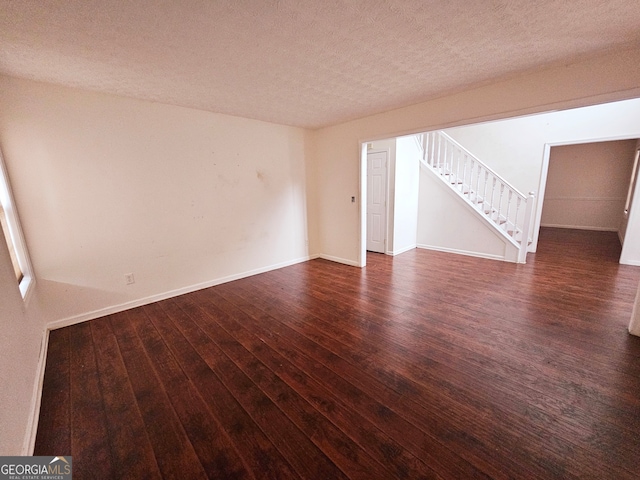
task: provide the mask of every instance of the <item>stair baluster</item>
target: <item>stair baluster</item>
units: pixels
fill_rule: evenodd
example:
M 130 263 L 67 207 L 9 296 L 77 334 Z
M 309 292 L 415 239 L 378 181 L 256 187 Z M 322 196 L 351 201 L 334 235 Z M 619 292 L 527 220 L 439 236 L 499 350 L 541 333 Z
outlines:
M 498 205 L 497 220 L 499 228 L 502 224 L 501 223 L 501 217 L 502 205 L 503 201 L 504 187 L 505 187 L 503 183 L 500 183 L 500 193 Z
M 505 217 L 506 221 L 505 222 L 505 231 L 507 231 L 508 233 L 509 221 L 509 217 L 511 204 L 513 193 L 512 189 L 508 191 L 507 209 Z
M 461 181 L 461 186 L 460 190 L 463 196 L 464 196 L 464 182 L 466 177 L 467 161 L 467 155 L 463 155 L 464 160 L 463 164 L 462 179 L 461 177 L 462 183 Z
M 469 176 L 469 181 L 466 188 L 466 193 L 469 200 L 471 201 L 472 188 L 471 188 L 473 180 L 473 172 L 475 167 L 475 163 L 473 159 L 470 159 Z
M 479 162 L 477 165 L 476 180 L 475 196 L 474 203 L 475 203 L 479 205 L 480 203 L 480 199 L 479 195 L 480 189 L 480 182 L 482 166 Z
M 526 251 L 530 242 L 529 233 L 531 228 L 533 205 L 536 196 L 532 191 L 528 197 L 523 195 L 480 160 L 446 134 L 439 131 L 426 133 L 415 138 L 422 149 L 422 164 L 433 171 L 511 242 L 519 249 L 518 262 L 525 263 Z M 523 205 L 525 207 L 524 216 L 520 213 Z M 496 204 L 496 195 L 499 186 L 499 197 Z
M 517 235 L 519 231 L 518 226 L 518 222 L 517 224 L 521 204 L 523 200 L 519 197 L 517 197 L 516 202 L 516 208 L 514 220 L 514 226 L 513 233 L 512 235 L 515 240 L 518 241 Z
M 485 169 L 484 189 L 483 194 L 483 199 L 482 210 L 485 214 L 486 213 L 486 209 L 487 189 L 489 172 Z
M 496 209 L 495 209 L 494 205 L 495 193 L 497 180 L 494 176 L 493 178 L 492 187 L 491 198 L 490 207 L 490 211 L 488 212 L 489 216 L 489 218 L 495 221 L 496 220 L 493 216 Z

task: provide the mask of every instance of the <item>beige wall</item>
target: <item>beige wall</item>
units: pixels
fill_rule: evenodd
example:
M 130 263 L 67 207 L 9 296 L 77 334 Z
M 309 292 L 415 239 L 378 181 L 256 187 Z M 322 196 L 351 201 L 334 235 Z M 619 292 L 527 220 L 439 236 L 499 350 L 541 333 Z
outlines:
M 38 281 L 34 303 L 48 323 L 73 318 L 163 295 L 308 258 L 305 162 L 305 130 L 120 97 L 75 90 L 5 77 L 0 79 L 0 137 L 19 212 Z M 134 273 L 135 285 L 125 285 L 124 274 Z
M 628 189 L 635 149 L 636 140 L 625 140 L 561 146 L 551 148 L 541 225 L 572 228 L 617 231 L 622 220 L 625 201 Z

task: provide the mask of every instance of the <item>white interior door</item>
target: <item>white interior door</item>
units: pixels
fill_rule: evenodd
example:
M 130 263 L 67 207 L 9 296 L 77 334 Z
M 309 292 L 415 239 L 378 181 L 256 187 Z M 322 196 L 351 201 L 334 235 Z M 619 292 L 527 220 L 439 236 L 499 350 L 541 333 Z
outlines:
M 375 152 L 367 155 L 367 250 L 381 253 L 385 253 L 386 229 L 387 220 L 386 216 L 387 176 L 387 152 Z

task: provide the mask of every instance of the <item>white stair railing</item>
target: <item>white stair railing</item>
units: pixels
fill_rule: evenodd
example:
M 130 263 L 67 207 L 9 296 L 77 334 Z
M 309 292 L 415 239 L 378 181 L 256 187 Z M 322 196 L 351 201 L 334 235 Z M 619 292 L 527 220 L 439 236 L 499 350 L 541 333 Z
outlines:
M 423 153 L 422 163 L 434 172 L 487 220 L 506 238 L 518 248 L 518 263 L 525 263 L 528 246 L 531 242 L 530 236 L 535 195 L 533 191 L 526 196 L 520 192 L 475 156 L 442 131 L 419 134 L 416 139 L 421 142 Z

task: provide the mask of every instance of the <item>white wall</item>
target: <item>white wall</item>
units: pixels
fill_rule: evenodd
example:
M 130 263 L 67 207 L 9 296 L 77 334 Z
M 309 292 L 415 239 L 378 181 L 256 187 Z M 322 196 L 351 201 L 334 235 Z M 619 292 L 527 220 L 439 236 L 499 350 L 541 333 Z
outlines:
M 635 150 L 636 140 L 626 140 L 551 147 L 541 222 L 541 226 L 563 227 L 596 230 L 618 231 L 624 215 L 624 207 L 628 190 Z
M 81 91 L 4 77 L 0 79 L 0 138 L 38 282 L 34 301 L 47 323 L 71 318 L 165 294 L 308 258 L 305 163 L 305 130 L 131 99 Z M 135 285 L 124 285 L 124 274 L 134 273 Z
M 38 379 L 38 368 L 40 344 L 43 337 L 44 327 L 42 322 L 36 315 L 29 315 L 24 305 L 13 270 L 8 250 L 3 238 L 0 238 L 0 406 L 0 455 L 22 455 L 26 453 L 25 444 L 29 437 L 31 415 L 34 409 L 34 386 Z
M 394 202 L 394 231 L 393 254 L 398 254 L 416 247 L 417 243 L 418 215 L 419 190 L 420 186 L 420 163 L 421 151 L 413 135 L 396 138 L 396 148 Z
M 514 116 L 547 111 L 560 108 L 569 108 L 640 96 L 640 89 L 636 80 L 640 75 L 640 48 L 605 55 L 573 64 L 555 67 L 439 98 L 422 103 L 318 130 L 314 135 L 316 144 L 314 155 L 317 171 L 318 206 L 319 246 L 324 255 L 342 259 L 357 265 L 362 259 L 361 253 L 364 249 L 361 232 L 363 209 L 361 204 L 350 204 L 351 195 L 358 195 L 361 189 L 361 143 L 376 139 Z M 525 190 L 529 182 L 527 174 L 520 182 Z M 534 175 L 533 181 L 536 186 L 540 176 Z M 543 152 L 538 152 L 538 163 Z
M 457 194 L 432 172 L 422 168 L 420 174 L 420 183 L 419 206 L 417 240 L 418 246 L 422 248 L 499 260 L 517 261 L 517 249 L 500 235 L 481 218 L 479 213 L 474 212 Z

